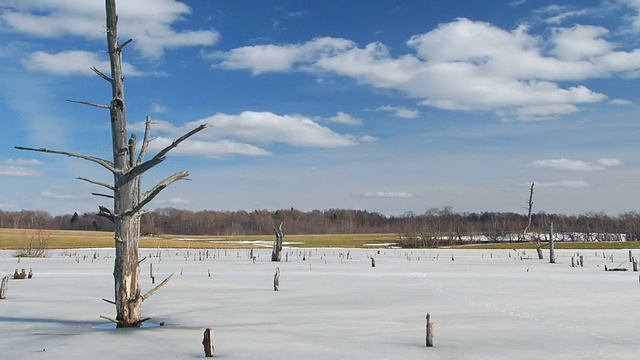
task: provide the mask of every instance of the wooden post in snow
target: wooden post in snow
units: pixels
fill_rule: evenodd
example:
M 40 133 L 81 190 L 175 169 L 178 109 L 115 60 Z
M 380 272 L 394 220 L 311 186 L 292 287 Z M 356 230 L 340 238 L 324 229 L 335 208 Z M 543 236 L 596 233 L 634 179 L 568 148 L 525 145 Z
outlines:
M 431 321 L 431 317 L 430 313 L 426 313 L 426 346 L 429 347 L 433 347 L 434 329 L 433 323 Z
M 8 287 L 9 277 L 10 276 L 5 276 L 2 280 L 2 282 L 0 286 L 0 299 L 6 299 L 6 295 Z
M 275 272 L 274 277 L 273 283 L 274 291 L 279 291 L 279 285 L 280 273 L 280 269 L 281 268 L 277 267 Z
M 549 245 L 550 263 L 555 263 L 555 256 L 554 239 L 553 226 L 553 222 L 550 222 L 549 230 L 549 234 L 550 238 L 549 241 Z
M 632 250 L 629 250 L 628 252 L 629 262 L 633 262 Z
M 152 284 L 155 284 L 155 278 L 153 274 L 153 263 L 150 263 L 150 277 L 152 281 Z
M 202 343 L 204 347 L 205 357 L 213 357 L 214 351 L 213 331 L 209 326 L 204 332 L 204 337 Z
M 374 257 L 371 257 L 371 265 L 372 267 L 376 267 L 376 263 Z

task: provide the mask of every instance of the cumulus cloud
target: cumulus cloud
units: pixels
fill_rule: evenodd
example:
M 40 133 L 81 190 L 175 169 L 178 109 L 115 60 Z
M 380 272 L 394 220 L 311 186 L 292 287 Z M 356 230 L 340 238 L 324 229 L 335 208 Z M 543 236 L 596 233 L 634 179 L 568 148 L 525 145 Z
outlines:
M 619 159 L 611 158 L 602 158 L 593 163 L 580 160 L 574 160 L 563 158 L 558 159 L 549 159 L 532 161 L 531 165 L 534 167 L 556 169 L 554 170 L 577 171 L 587 172 L 596 171 L 600 171 L 604 170 L 608 167 L 612 167 L 619 166 L 623 164 Z
M 371 198 L 380 198 L 397 199 L 401 199 L 414 198 L 414 195 L 404 192 L 368 192 L 363 194 L 364 197 Z
M 0 176 L 16 176 L 20 177 L 37 176 L 41 174 L 37 171 L 20 166 L 4 165 L 0 165 Z
M 133 46 L 146 56 L 153 57 L 161 57 L 166 49 L 190 46 L 206 46 L 215 44 L 221 35 L 214 30 L 176 30 L 172 25 L 191 13 L 191 9 L 185 4 L 174 0 L 139 0 L 118 2 L 119 28 L 119 35 L 121 39 L 131 38 L 135 39 Z M 104 24 L 104 2 L 67 0 L 31 0 L 6 2 L 0 8 L 0 21 L 7 30 L 44 38 L 55 38 L 75 36 L 91 40 L 102 40 L 104 36 L 104 27 L 96 24 Z
M 22 61 L 23 65 L 32 70 L 50 73 L 56 75 L 95 75 L 90 68 L 95 67 L 108 73 L 110 66 L 109 60 L 101 57 L 94 53 L 83 51 L 64 51 L 52 54 L 41 51 L 38 51 L 31 54 Z M 143 74 L 137 70 L 134 66 L 126 62 L 122 63 L 123 72 L 130 76 L 139 76 Z
M 374 109 L 374 111 L 383 111 L 391 113 L 396 117 L 404 118 L 409 119 L 414 119 L 420 116 L 420 112 L 416 110 L 403 107 L 399 107 L 387 105 Z
M 150 144 L 149 150 L 159 150 L 169 145 L 175 138 L 205 122 L 209 127 L 183 143 L 172 152 L 177 155 L 184 155 L 214 157 L 223 157 L 231 155 L 266 156 L 273 154 L 262 147 L 277 143 L 300 147 L 338 148 L 376 142 L 377 138 L 367 135 L 358 135 L 340 134 L 304 115 L 280 115 L 270 112 L 258 112 L 246 111 L 236 115 L 219 113 L 203 119 L 178 127 L 166 121 L 154 121 L 152 128 L 155 133 L 161 133 L 160 137 L 154 139 Z M 144 131 L 144 123 L 134 123 L 129 127 L 134 131 Z M 352 120 L 350 116 L 337 114 L 344 120 L 348 118 Z
M 243 47 L 210 56 L 218 67 L 230 69 L 248 69 L 255 75 L 270 71 L 287 72 L 294 71 L 307 72 L 320 76 L 336 75 L 352 78 L 365 85 L 398 91 L 419 100 L 421 104 L 442 109 L 465 111 L 492 111 L 506 119 L 529 120 L 547 119 L 577 112 L 582 105 L 602 102 L 608 99 L 607 95 L 592 90 L 579 82 L 590 79 L 617 76 L 632 77 L 640 71 L 640 49 L 623 51 L 607 40 L 609 30 L 598 26 L 577 26 L 566 28 L 553 28 L 544 36 L 531 35 L 528 27 L 523 25 L 511 30 L 503 29 L 489 23 L 462 18 L 440 25 L 431 31 L 413 36 L 407 42 L 410 52 L 394 56 L 384 44 L 375 42 L 361 47 L 348 39 L 334 38 L 317 38 L 302 44 L 269 44 Z
M 322 37 L 314 39 L 303 44 L 275 45 L 268 44 L 264 45 L 248 46 L 234 49 L 226 53 L 217 53 L 205 55 L 205 58 L 222 60 L 215 66 L 228 69 L 250 69 L 254 75 L 270 71 L 279 72 L 286 72 L 291 71 L 294 66 L 299 66 L 303 68 L 315 62 L 324 57 L 331 57 L 355 46 L 352 41 L 336 38 Z

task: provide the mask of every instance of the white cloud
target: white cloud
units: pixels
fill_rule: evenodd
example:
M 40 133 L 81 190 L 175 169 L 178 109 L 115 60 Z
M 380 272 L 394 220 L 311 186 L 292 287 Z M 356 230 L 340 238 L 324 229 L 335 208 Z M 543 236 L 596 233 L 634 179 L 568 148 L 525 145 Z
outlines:
M 595 163 L 587 162 L 579 160 L 574 160 L 563 158 L 558 159 L 535 160 L 531 164 L 533 167 L 546 168 L 569 171 L 582 171 L 586 172 L 595 171 L 600 171 L 604 170 L 608 167 L 618 166 L 622 165 L 622 161 L 614 158 L 601 158 Z
M 403 107 L 399 107 L 387 105 L 373 109 L 376 111 L 383 111 L 392 113 L 396 117 L 404 118 L 409 119 L 414 119 L 420 116 L 420 112 L 416 110 Z
M 292 70 L 295 65 L 305 66 L 311 64 L 321 58 L 327 56 L 333 56 L 348 49 L 352 48 L 356 45 L 348 40 L 336 38 L 325 37 L 314 39 L 303 44 L 275 45 L 264 45 L 248 46 L 234 49 L 226 53 L 218 53 L 205 55 L 205 58 L 222 60 L 217 66 L 228 69 L 250 69 L 254 75 L 270 71 L 281 72 L 287 72 Z
M 80 199 L 88 197 L 87 195 L 67 194 L 60 194 L 48 191 L 44 191 L 39 194 L 42 196 L 48 198 L 62 200 L 71 200 Z
M 332 122 L 337 123 L 348 125 L 358 125 L 362 124 L 362 120 L 358 118 L 356 118 L 349 114 L 340 111 L 336 115 L 336 116 L 324 119 L 325 120 Z
M 154 113 L 166 113 L 167 111 L 167 109 L 165 105 L 158 103 L 152 103 L 151 108 L 151 112 Z
M 632 102 L 628 100 L 624 99 L 613 99 L 608 102 L 613 105 L 617 105 L 621 106 L 628 105 L 632 104 Z
M 604 28 L 596 26 L 581 26 L 579 25 L 572 28 L 557 28 L 553 30 L 552 40 L 555 44 L 555 48 L 550 51 L 561 60 L 576 61 L 593 58 L 599 56 L 605 55 L 611 52 L 613 46 L 601 38 L 608 34 L 608 30 Z
M 159 200 L 154 200 L 154 203 L 160 205 L 162 204 L 179 205 L 189 204 L 191 202 L 187 200 L 179 197 L 178 198 L 174 198 L 166 200 L 158 199 Z
M 16 165 L 42 165 L 43 163 L 42 161 L 35 159 L 8 159 L 4 162 L 7 164 Z
M 209 124 L 208 128 L 200 132 L 177 147 L 172 153 L 179 155 L 185 155 L 211 157 L 223 157 L 233 155 L 264 156 L 273 155 L 269 151 L 252 144 L 267 145 L 277 143 L 300 147 L 337 148 L 375 142 L 377 138 L 367 135 L 356 136 L 340 134 L 306 116 L 300 115 L 280 115 L 269 112 L 256 112 L 246 111 L 236 115 L 230 115 L 221 113 L 177 127 L 170 123 L 162 120 L 154 121 L 152 125 L 152 133 L 161 135 L 152 140 L 149 147 L 150 151 L 157 151 L 167 146 L 177 137 L 204 123 Z M 130 129 L 139 132 L 144 130 L 144 123 L 131 123 Z M 348 114 L 338 113 L 342 120 L 350 119 L 354 121 Z
M 23 60 L 23 65 L 32 70 L 45 72 L 57 75 L 95 75 L 91 69 L 93 66 L 104 72 L 108 76 L 109 74 L 110 64 L 107 59 L 102 59 L 96 54 L 85 51 L 64 51 L 54 54 L 47 53 L 42 51 L 38 51 L 31 54 Z M 128 76 L 138 76 L 143 75 L 134 66 L 126 62 L 122 63 L 123 72 Z
M 10 166 L 12 165 L 6 166 L 0 165 L 0 176 L 15 176 L 22 177 L 33 176 L 37 176 L 41 174 L 34 170 L 22 167 L 16 166 Z
M 131 38 L 135 40 L 133 44 L 142 54 L 152 57 L 159 57 L 168 49 L 189 46 L 206 46 L 215 44 L 221 35 L 213 30 L 189 30 L 177 31 L 172 27 L 174 23 L 183 20 L 185 16 L 191 13 L 191 9 L 185 4 L 174 0 L 138 0 L 132 1 L 118 2 L 119 28 L 119 38 L 124 39 Z M 91 40 L 104 40 L 105 9 L 104 2 L 94 1 L 58 0 L 31 0 L 29 1 L 13 1 L 0 7 L 0 20 L 8 30 L 45 38 L 55 38 L 75 36 Z
M 640 49 L 619 52 L 614 44 L 607 41 L 608 29 L 595 26 L 577 26 L 569 28 L 553 28 L 547 38 L 531 35 L 526 25 L 510 30 L 502 29 L 488 23 L 461 18 L 451 22 L 442 24 L 431 31 L 411 37 L 407 44 L 414 52 L 394 56 L 384 44 L 374 42 L 359 48 L 351 40 L 335 38 L 320 38 L 301 44 L 263 45 L 243 47 L 213 56 L 218 62 L 215 66 L 230 69 L 249 69 L 255 74 L 271 71 L 301 71 L 323 76 L 336 75 L 349 77 L 372 87 L 395 90 L 420 100 L 423 105 L 449 110 L 472 111 L 492 111 L 504 118 L 522 120 L 547 119 L 580 111 L 580 105 L 603 102 L 608 98 L 606 94 L 596 92 L 579 83 L 583 80 L 615 76 L 632 77 L 640 71 Z
M 588 182 L 579 180 L 561 180 L 563 181 L 551 182 L 536 182 L 534 186 L 541 188 L 559 188 L 578 189 L 582 189 L 592 187 Z
M 282 143 L 294 146 L 309 147 L 340 147 L 357 145 L 356 141 L 347 136 L 339 134 L 326 127 L 319 124 L 310 118 L 302 115 L 280 115 L 269 112 L 258 112 L 246 111 L 237 115 L 217 114 L 188 125 L 193 126 L 200 123 L 208 123 L 211 127 L 201 133 L 208 138 L 215 139 L 229 137 L 245 141 L 267 144 L 272 143 Z
M 614 158 L 602 158 L 597 161 L 598 164 L 608 167 L 615 167 L 623 165 L 623 163 L 621 160 Z
M 231 140 L 207 141 L 192 139 L 188 139 L 172 150 L 170 154 L 178 156 L 196 156 L 216 158 L 222 158 L 234 155 L 257 156 L 266 156 L 273 155 L 268 151 L 256 146 Z M 151 141 L 148 149 L 152 152 L 160 151 L 171 144 L 174 138 L 158 137 Z
M 363 194 L 364 197 L 371 198 L 382 198 L 397 199 L 401 199 L 414 198 L 414 195 L 404 192 L 368 192 Z

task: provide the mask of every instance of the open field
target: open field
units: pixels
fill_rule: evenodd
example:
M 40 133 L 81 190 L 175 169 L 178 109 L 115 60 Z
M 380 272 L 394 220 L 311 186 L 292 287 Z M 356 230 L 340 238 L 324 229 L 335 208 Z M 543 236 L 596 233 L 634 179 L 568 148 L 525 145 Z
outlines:
M 22 249 L 31 239 L 46 238 L 50 249 L 108 248 L 113 246 L 113 233 L 109 232 L 13 229 L 0 229 L 0 249 L 9 250 Z M 174 235 L 161 235 L 152 237 L 143 237 L 140 244 L 142 248 L 196 248 L 206 249 L 263 247 L 273 243 L 275 235 L 214 236 Z M 291 247 L 305 247 L 310 248 L 323 247 L 360 248 L 385 245 L 396 242 L 398 238 L 398 234 L 389 233 L 385 234 L 339 234 L 317 235 L 286 235 L 285 242 Z M 556 242 L 556 249 L 617 249 L 640 248 L 640 242 L 599 242 L 577 243 Z M 514 248 L 533 249 L 534 245 L 530 243 L 489 243 L 485 244 L 462 245 L 458 247 L 472 249 L 510 249 Z
M 205 327 L 213 327 L 217 359 L 629 359 L 636 359 L 640 345 L 638 301 L 640 290 L 637 271 L 604 272 L 604 266 L 630 268 L 627 250 L 557 250 L 558 263 L 532 259 L 536 251 L 444 249 L 428 250 L 312 248 L 285 248 L 289 261 L 270 262 L 270 249 L 254 249 L 255 263 L 249 257 L 249 249 L 210 249 L 208 258 L 196 259 L 197 249 L 141 249 L 141 256 L 148 256 L 142 265 L 142 292 L 152 287 L 148 271 L 152 265 L 157 281 L 175 273 L 169 284 L 143 304 L 143 315 L 165 326 L 136 329 L 114 329 L 98 315 L 113 316 L 114 307 L 100 299 L 113 297 L 113 249 L 51 250 L 47 258 L 14 258 L 11 250 L 0 251 L 0 274 L 10 274 L 17 268 L 34 269 L 34 279 L 10 280 L 7 299 L 0 300 L 0 347 L 3 359 L 84 359 L 96 357 L 107 359 L 184 359 L 203 358 L 202 335 Z M 430 312 L 435 325 L 435 348 L 425 348 L 425 313 Z M 281 268 L 281 289 L 274 293 L 272 284 L 275 267 Z M 570 259 L 579 252 L 584 258 L 584 267 L 570 267 Z M 376 258 L 376 267 L 371 267 L 370 255 Z

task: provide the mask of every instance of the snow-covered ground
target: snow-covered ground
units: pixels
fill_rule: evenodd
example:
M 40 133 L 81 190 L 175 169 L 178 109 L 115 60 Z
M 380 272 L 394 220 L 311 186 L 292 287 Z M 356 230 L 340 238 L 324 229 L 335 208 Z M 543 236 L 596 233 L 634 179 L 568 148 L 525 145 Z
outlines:
M 206 327 L 213 327 L 217 359 L 632 359 L 640 355 L 640 285 L 637 271 L 632 273 L 627 250 L 579 251 L 584 256 L 584 267 L 571 268 L 571 258 L 577 251 L 557 250 L 557 263 L 534 259 L 535 251 L 509 250 L 409 250 L 377 249 L 286 249 L 289 261 L 270 262 L 270 250 L 254 250 L 255 262 L 249 258 L 249 250 L 210 250 L 208 255 L 192 250 L 168 250 L 142 249 L 140 257 L 149 256 L 141 265 L 142 292 L 153 288 L 148 272 L 152 263 L 157 284 L 168 274 L 175 274 L 168 284 L 143 304 L 143 315 L 164 326 L 135 329 L 114 329 L 98 315 L 115 316 L 114 307 L 101 299 L 113 299 L 113 249 L 51 251 L 45 259 L 16 259 L 10 251 L 0 251 L 0 273 L 12 275 L 15 269 L 33 269 L 33 279 L 10 280 L 6 299 L 0 301 L 0 359 L 184 359 L 203 358 L 202 336 Z M 425 348 L 425 315 L 429 311 L 435 326 L 434 348 Z M 273 292 L 273 276 L 277 266 L 281 268 L 280 292 Z M 625 272 L 603 271 L 621 264 L 630 270 Z M 375 269 L 368 256 L 375 256 Z

